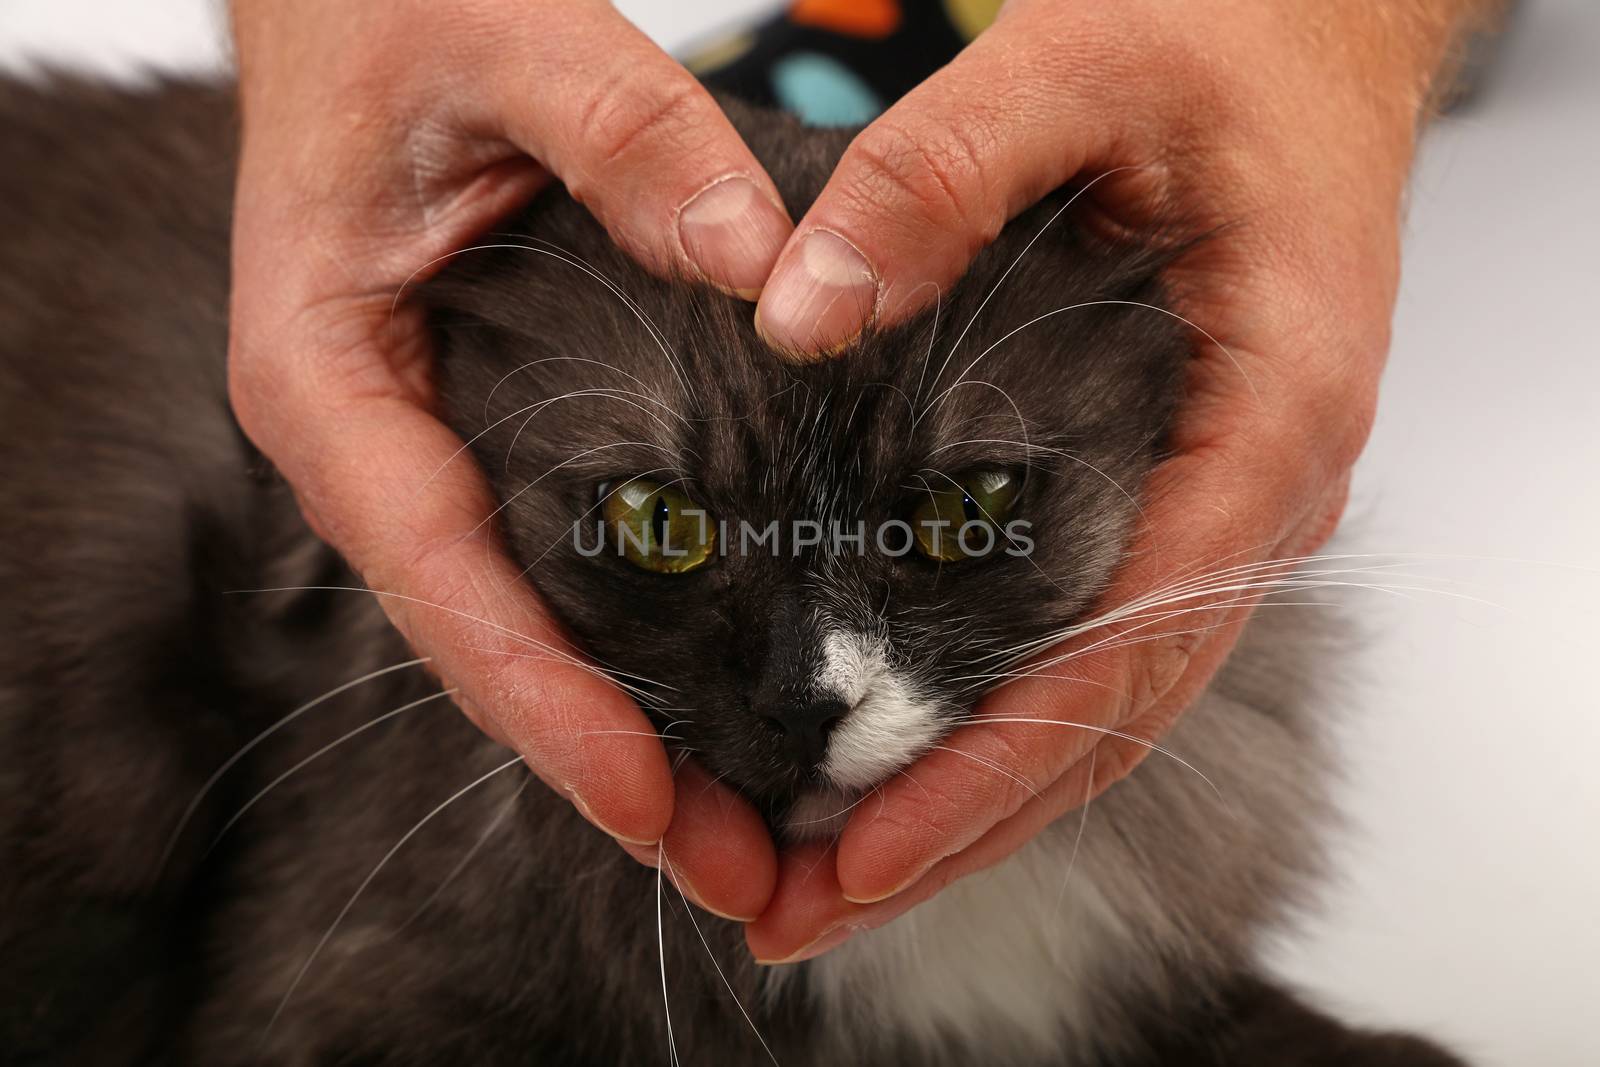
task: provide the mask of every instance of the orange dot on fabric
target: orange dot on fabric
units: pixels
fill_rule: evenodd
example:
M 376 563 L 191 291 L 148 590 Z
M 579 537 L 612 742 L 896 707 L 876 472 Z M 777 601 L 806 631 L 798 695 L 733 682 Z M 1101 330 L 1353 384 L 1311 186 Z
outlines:
M 887 37 L 898 29 L 902 20 L 902 12 L 898 0 L 795 0 L 789 10 L 789 21 L 852 36 L 874 38 Z

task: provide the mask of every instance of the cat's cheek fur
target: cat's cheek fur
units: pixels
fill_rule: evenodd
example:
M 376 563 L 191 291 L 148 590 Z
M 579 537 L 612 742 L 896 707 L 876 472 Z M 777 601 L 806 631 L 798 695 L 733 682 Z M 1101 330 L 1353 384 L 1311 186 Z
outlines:
M 925 752 L 949 725 L 938 701 L 927 698 L 909 671 L 891 666 L 883 640 L 873 635 L 836 629 L 826 633 L 821 666 L 815 682 L 820 693 L 835 695 L 851 709 L 831 735 L 821 770 L 826 780 L 844 791 L 857 792 L 872 788 Z

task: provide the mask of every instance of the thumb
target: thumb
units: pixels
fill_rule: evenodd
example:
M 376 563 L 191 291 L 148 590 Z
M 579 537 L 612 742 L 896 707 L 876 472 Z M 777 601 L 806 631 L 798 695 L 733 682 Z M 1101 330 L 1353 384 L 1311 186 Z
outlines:
M 550 169 L 634 257 L 659 273 L 699 277 L 725 290 L 754 300 L 793 226 L 772 182 L 708 91 L 685 69 L 606 3 L 585 3 L 562 9 L 557 17 L 531 18 L 489 75 L 484 109 L 500 134 Z M 574 70 L 573 56 L 586 56 L 581 70 Z
M 865 128 L 848 147 L 834 174 L 781 253 L 757 309 L 757 327 L 770 344 L 795 353 L 827 353 L 849 342 L 871 321 L 893 322 L 931 301 L 930 284 L 945 289 L 1013 217 L 1089 164 L 1101 164 L 1108 155 L 1102 132 L 1115 90 L 1103 67 L 1088 76 L 1090 46 L 1067 41 L 1042 50 L 1035 39 L 1039 14 L 1031 11 L 998 21 L 955 59 Z

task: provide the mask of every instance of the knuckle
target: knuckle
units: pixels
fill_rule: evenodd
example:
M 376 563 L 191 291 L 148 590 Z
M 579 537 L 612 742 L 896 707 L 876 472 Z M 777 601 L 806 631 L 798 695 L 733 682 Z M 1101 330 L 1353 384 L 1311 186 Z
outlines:
M 1348 365 L 1318 376 L 1308 396 L 1310 440 L 1306 443 L 1331 477 L 1350 469 L 1363 451 L 1374 425 L 1377 407 L 1377 379 L 1352 366 Z
M 656 74 L 638 70 L 604 84 L 583 109 L 580 130 L 592 149 L 596 167 L 601 170 L 624 163 L 643 154 L 672 158 L 675 151 L 697 136 L 699 118 L 706 100 L 703 90 L 692 80 L 674 79 L 664 87 Z
M 1094 749 L 1094 774 L 1088 788 L 1093 795 L 1105 787 L 1126 777 L 1151 753 L 1151 749 L 1139 743 L 1110 736 Z
M 1365 390 L 1346 406 L 1340 424 L 1334 433 L 1333 452 L 1332 458 L 1337 471 L 1343 472 L 1353 467 L 1364 449 L 1373 429 L 1376 417 L 1376 387 Z
M 935 896 L 966 876 L 968 872 L 962 870 L 957 864 L 947 862 L 938 864 L 919 881 L 917 888 L 923 899 Z
M 1194 654 L 1204 637 L 1204 627 L 1200 625 L 1187 626 L 1188 632 L 1178 632 L 1151 643 L 1146 652 L 1129 658 L 1128 683 L 1124 691 L 1128 694 L 1127 714 L 1119 717 L 1119 722 L 1128 722 L 1152 707 L 1175 686 L 1187 671 Z M 1193 618 L 1184 614 L 1183 619 Z
M 272 407 L 270 399 L 276 388 L 276 369 L 270 361 L 249 354 L 249 348 L 235 337 L 230 346 L 227 364 L 227 384 L 230 402 L 236 418 L 244 432 L 259 445 L 271 415 Z
M 862 208 L 875 215 L 904 218 L 908 214 L 911 223 L 968 235 L 974 249 L 994 239 L 1004 222 L 1004 211 L 995 209 L 981 134 L 941 124 L 929 124 L 916 128 L 882 118 L 862 132 L 850 146 L 844 163 L 856 176 L 851 192 Z
M 944 840 L 953 829 L 940 814 L 966 810 L 960 800 L 940 785 L 939 776 L 919 774 L 915 780 L 907 779 L 917 787 L 906 792 L 894 803 L 888 804 L 873 815 L 873 823 L 880 822 L 894 832 L 890 835 L 896 840 L 915 842 L 929 842 Z
M 1031 776 L 1024 770 L 1030 763 L 1028 749 L 1002 731 L 997 731 L 993 749 L 983 757 L 988 766 L 979 768 L 1006 814 L 1017 811 L 1029 800 L 1039 796 L 1040 784 L 1029 780 Z M 1066 749 L 1059 738 L 1046 737 L 1041 743 L 1053 749 Z

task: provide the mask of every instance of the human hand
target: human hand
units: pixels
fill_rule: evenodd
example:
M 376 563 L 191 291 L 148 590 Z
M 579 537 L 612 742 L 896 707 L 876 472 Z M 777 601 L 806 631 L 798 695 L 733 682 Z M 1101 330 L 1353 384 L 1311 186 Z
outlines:
M 589 0 L 536 4 L 499 0 L 447 5 L 387 0 L 237 0 L 234 10 L 244 127 L 234 237 L 230 394 L 242 427 L 291 482 L 312 525 L 357 567 L 397 627 L 462 694 L 461 705 L 481 728 L 522 753 L 533 770 L 639 858 L 654 864 L 662 841 L 681 887 L 714 912 L 750 919 L 762 910 L 774 885 L 775 857 L 769 836 L 754 810 L 690 765 L 680 771 L 676 791 L 663 747 L 633 702 L 573 653 L 481 520 L 494 509 L 481 474 L 467 462 L 433 481 L 462 444 L 433 414 L 431 356 L 419 310 L 395 299 L 402 289 L 527 199 L 550 174 L 560 178 L 634 257 L 655 270 L 687 273 L 753 299 L 792 226 L 770 181 L 706 91 L 605 3 Z
M 873 317 L 892 322 L 925 301 L 929 281 L 947 287 L 1008 219 L 1075 175 L 1105 174 L 1089 195 L 1110 224 L 1131 229 L 1168 213 L 1214 235 L 1178 262 L 1169 279 L 1196 331 L 1196 354 L 1170 460 L 1154 473 L 1137 542 L 1101 607 L 1115 607 L 1170 585 L 1174 577 L 1304 555 L 1327 538 L 1344 506 L 1350 470 L 1370 427 L 1397 281 L 1399 208 L 1416 132 L 1451 32 L 1477 4 L 1453 0 L 1408 5 L 1290 5 L 1234 0 L 1200 4 L 1155 0 L 1109 5 L 1063 0 L 1012 0 L 985 34 L 860 134 L 780 257 L 758 306 L 757 325 L 773 343 L 795 351 L 833 351 Z M 854 815 L 834 847 L 809 846 L 783 858 L 774 902 L 746 934 L 753 953 L 766 962 L 809 958 L 898 915 L 958 878 L 1003 860 L 1048 824 L 1129 772 L 1172 724 L 1225 658 L 1246 615 L 1237 590 L 1170 603 L 1184 612 L 1123 642 L 1098 632 L 1049 655 L 1056 664 L 1010 685 L 981 707 L 978 716 L 1011 721 L 967 724 Z

